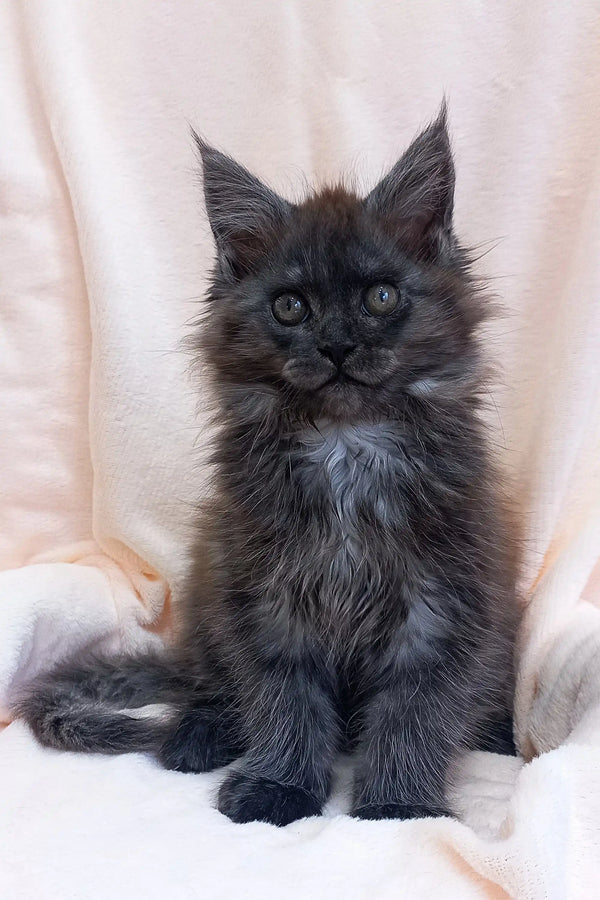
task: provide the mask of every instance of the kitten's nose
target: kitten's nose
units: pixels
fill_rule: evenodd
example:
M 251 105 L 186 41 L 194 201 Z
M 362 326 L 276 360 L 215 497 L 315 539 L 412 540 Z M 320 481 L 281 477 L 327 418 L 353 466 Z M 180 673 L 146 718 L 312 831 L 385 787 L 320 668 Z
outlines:
M 319 352 L 333 362 L 339 370 L 347 356 L 355 349 L 355 345 L 347 343 L 338 343 L 336 344 L 330 344 L 319 347 Z

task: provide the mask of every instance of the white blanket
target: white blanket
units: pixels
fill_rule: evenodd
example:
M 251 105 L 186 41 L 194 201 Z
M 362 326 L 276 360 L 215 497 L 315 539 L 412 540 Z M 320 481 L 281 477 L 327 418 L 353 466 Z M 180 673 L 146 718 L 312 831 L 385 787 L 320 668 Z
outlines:
M 592 898 L 600 895 L 600 407 L 600 66 L 600 7 L 597 0 L 446 4 L 443 0 L 397 3 L 286 2 L 217 3 L 80 0 L 2 0 L 0 15 L 0 568 L 0 719 L 8 724 L 14 694 L 35 672 L 82 647 L 135 649 L 168 637 L 172 602 L 188 563 L 192 509 L 203 491 L 206 391 L 192 381 L 180 344 L 196 311 L 212 255 L 187 122 L 290 196 L 302 189 L 300 170 L 319 180 L 350 168 L 371 185 L 448 94 L 458 173 L 457 226 L 466 243 L 491 251 L 478 263 L 508 312 L 489 332 L 489 347 L 503 367 L 490 418 L 497 451 L 514 479 L 523 522 L 525 616 L 520 637 L 516 724 L 523 760 L 474 753 L 461 764 L 454 804 L 461 821 L 359 822 L 344 815 L 346 771 L 326 816 L 278 829 L 263 824 L 234 826 L 211 806 L 219 775 L 193 776 L 164 772 L 144 756 L 84 757 L 41 750 L 19 722 L 0 731 L 0 894 L 6 898 L 387 897 L 502 898 Z

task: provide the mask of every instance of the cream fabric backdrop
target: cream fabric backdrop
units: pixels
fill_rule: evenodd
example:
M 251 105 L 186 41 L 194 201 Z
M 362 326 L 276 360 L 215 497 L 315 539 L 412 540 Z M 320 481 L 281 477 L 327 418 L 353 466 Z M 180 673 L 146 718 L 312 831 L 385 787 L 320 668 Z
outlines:
M 465 242 L 490 251 L 478 263 L 508 311 L 492 328 L 488 344 L 504 370 L 490 413 L 498 452 L 514 477 L 524 522 L 526 613 L 522 632 L 517 714 L 518 739 L 529 765 L 483 754 L 466 759 L 455 804 L 464 822 L 360 823 L 334 814 L 344 808 L 343 789 L 325 819 L 302 822 L 281 832 L 264 825 L 233 826 L 209 806 L 216 778 L 161 772 L 145 757 L 81 758 L 41 751 L 17 722 L 0 733 L 1 818 L 9 825 L 0 855 L 0 876 L 11 897 L 315 896 L 510 897 L 594 898 L 600 850 L 600 254 L 600 5 L 597 0 L 506 2 L 267 2 L 5 0 L 0 7 L 0 422 L 0 714 L 7 723 L 12 695 L 35 671 L 81 646 L 140 648 L 168 632 L 170 603 L 187 563 L 191 507 L 204 489 L 205 400 L 197 402 L 180 342 L 196 309 L 212 254 L 187 122 L 287 195 L 300 192 L 304 182 L 351 170 L 371 185 L 448 95 L 457 166 L 457 227 Z

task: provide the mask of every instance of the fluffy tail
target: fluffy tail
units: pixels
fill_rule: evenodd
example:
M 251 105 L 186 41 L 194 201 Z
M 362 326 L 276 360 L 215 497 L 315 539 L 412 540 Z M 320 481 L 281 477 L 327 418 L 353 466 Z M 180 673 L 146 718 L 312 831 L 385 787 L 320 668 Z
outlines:
M 177 707 L 185 694 L 194 689 L 192 684 L 168 656 L 148 655 L 143 657 L 87 660 L 84 664 L 69 662 L 32 682 L 15 706 L 15 713 L 26 721 L 41 744 L 49 747 L 82 752 L 99 752 L 113 754 L 157 749 L 167 734 L 172 717 L 168 710 L 148 715 L 138 709 L 149 704 L 166 703 Z

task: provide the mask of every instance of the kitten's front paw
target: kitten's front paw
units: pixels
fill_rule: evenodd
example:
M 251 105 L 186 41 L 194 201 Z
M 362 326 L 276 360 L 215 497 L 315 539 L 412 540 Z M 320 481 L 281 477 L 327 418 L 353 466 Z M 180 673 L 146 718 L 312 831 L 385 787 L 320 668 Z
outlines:
M 391 819 L 399 819 L 403 820 L 421 818 L 442 817 L 450 814 L 440 806 L 406 803 L 387 802 L 389 803 L 369 803 L 356 806 L 351 814 L 357 818 L 372 820 Z
M 164 768 L 187 773 L 199 773 L 208 772 L 232 762 L 241 755 L 241 749 L 233 744 L 214 721 L 196 713 L 188 713 L 183 716 L 173 731 L 164 741 L 157 754 L 159 761 Z
M 240 772 L 234 772 L 227 777 L 220 789 L 218 799 L 218 809 L 236 823 L 260 821 L 279 826 L 284 826 L 298 819 L 321 814 L 321 804 L 312 794 L 300 787 L 281 784 L 270 779 L 250 776 Z

